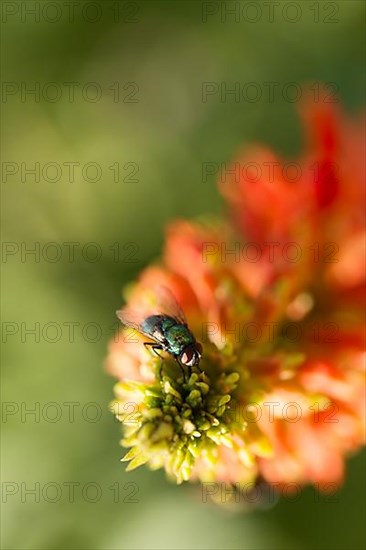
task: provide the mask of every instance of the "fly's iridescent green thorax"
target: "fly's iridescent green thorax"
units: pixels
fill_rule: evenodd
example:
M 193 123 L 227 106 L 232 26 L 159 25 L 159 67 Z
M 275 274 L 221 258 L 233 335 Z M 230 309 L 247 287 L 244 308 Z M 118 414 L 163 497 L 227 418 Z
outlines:
M 177 320 L 171 317 L 162 315 L 152 315 L 145 320 L 141 325 L 145 333 L 158 341 L 164 339 L 167 345 L 167 351 L 176 356 L 180 355 L 185 348 L 195 343 L 195 339 L 194 337 L 186 325 L 178 323 Z

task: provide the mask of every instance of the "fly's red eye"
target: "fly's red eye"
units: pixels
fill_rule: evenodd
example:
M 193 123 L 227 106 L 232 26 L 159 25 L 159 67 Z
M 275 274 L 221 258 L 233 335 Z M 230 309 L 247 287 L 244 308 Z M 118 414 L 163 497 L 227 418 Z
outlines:
M 188 366 L 192 366 L 194 364 L 195 358 L 195 353 L 193 349 L 192 348 L 188 348 L 184 350 L 184 351 L 181 355 L 180 359 L 182 363 Z
M 192 346 L 185 348 L 180 357 L 180 359 L 181 363 L 186 364 L 184 365 L 191 366 L 198 365 L 201 355 L 201 351 L 202 349 L 199 343 L 197 346 Z

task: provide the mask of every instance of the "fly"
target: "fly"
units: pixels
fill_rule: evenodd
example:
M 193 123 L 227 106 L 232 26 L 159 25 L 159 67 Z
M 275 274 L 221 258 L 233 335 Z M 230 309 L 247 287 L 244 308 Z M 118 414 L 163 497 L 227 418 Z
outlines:
M 184 313 L 171 292 L 165 287 L 159 287 L 158 292 L 158 305 L 156 310 L 147 315 L 132 311 L 127 307 L 116 312 L 123 325 L 133 328 L 146 336 L 152 340 L 152 342 L 144 342 L 146 349 L 150 348 L 158 357 L 163 358 L 158 351 L 163 351 L 168 353 L 177 361 L 184 373 L 184 366 L 188 367 L 199 366 L 200 361 L 202 354 L 202 348 L 201 344 L 197 342 L 187 323 Z

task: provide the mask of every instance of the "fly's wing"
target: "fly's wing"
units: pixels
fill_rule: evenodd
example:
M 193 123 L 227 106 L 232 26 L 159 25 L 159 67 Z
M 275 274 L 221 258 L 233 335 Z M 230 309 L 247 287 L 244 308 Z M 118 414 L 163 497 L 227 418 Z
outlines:
M 146 307 L 140 310 L 131 309 L 127 306 L 116 312 L 117 316 L 124 325 L 132 328 L 151 338 L 151 334 L 142 329 L 142 324 L 149 316 L 156 315 L 164 315 L 169 316 L 177 320 L 178 323 L 187 325 L 187 321 L 183 312 L 177 301 L 171 291 L 166 286 L 157 286 L 153 291 Z
M 160 314 L 162 313 L 174 318 L 181 324 L 187 325 L 187 322 L 184 313 L 181 308 L 173 294 L 166 286 L 160 286 L 155 289 L 157 300 L 157 306 Z
M 135 330 L 145 335 L 151 339 L 155 339 L 148 333 L 142 329 L 142 322 L 149 316 L 144 312 L 136 310 L 132 310 L 127 307 L 123 308 L 123 309 L 116 311 L 116 315 L 120 320 L 122 324 Z

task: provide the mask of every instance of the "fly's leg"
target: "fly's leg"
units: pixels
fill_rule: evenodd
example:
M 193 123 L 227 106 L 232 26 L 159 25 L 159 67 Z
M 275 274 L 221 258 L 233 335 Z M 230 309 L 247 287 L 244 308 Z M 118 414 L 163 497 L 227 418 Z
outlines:
M 176 360 L 182 372 L 183 376 L 184 383 L 185 382 L 187 382 L 191 373 L 189 371 L 188 373 L 188 377 L 187 379 L 185 365 L 182 364 L 178 357 L 177 356 Z
M 158 356 L 159 358 L 163 359 L 163 357 L 159 354 L 157 350 L 163 350 L 163 347 L 159 344 L 158 344 L 151 342 L 144 342 L 144 345 L 146 349 L 147 349 L 151 348 L 154 354 Z
M 144 342 L 144 345 L 146 349 L 151 349 L 155 355 L 162 359 L 164 359 L 157 350 L 164 350 L 163 346 L 154 342 Z M 186 373 L 184 365 L 180 362 L 178 358 L 176 358 L 176 360 L 178 364 L 181 369 L 183 375 L 183 379 L 186 383 L 187 381 Z M 159 376 L 161 379 L 162 371 L 163 362 L 159 370 Z
M 163 358 L 157 350 L 163 350 L 164 348 L 159 344 L 157 344 L 153 342 L 144 342 L 144 345 L 146 349 L 151 349 L 155 355 L 159 357 L 160 359 L 164 359 Z M 163 378 L 162 377 L 162 373 L 163 361 L 162 361 L 159 368 L 158 373 L 159 379 Z

